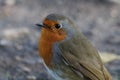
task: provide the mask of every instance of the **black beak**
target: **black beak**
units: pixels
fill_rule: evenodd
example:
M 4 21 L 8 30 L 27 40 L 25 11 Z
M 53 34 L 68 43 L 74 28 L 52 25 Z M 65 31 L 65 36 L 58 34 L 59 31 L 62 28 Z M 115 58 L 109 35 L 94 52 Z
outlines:
M 46 26 L 42 24 L 37 24 L 35 25 L 41 28 L 46 28 Z
M 36 26 L 40 27 L 44 27 L 43 24 L 36 24 Z

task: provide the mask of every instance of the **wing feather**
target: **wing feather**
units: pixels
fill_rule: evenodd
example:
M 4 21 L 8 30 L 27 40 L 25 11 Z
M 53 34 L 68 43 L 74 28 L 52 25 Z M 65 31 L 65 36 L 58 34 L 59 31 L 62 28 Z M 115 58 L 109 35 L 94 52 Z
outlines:
M 78 71 L 83 74 L 83 75 L 91 80 L 112 80 L 111 76 L 110 75 L 106 69 L 105 68 L 97 51 L 84 36 L 78 33 L 77 37 L 76 35 L 72 38 L 69 40 L 65 42 L 63 42 L 59 45 L 60 53 L 67 62 L 69 65 L 69 66 L 73 67 L 74 71 L 76 71 L 77 74 L 78 72 Z

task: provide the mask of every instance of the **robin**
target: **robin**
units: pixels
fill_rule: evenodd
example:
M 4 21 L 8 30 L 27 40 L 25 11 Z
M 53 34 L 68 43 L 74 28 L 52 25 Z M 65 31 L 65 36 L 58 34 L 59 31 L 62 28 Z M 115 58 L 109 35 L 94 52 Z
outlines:
M 38 24 L 36 25 L 42 27 L 41 34 L 39 42 L 39 51 L 40 55 L 43 59 L 43 61 L 44 61 L 48 71 L 50 72 L 50 74 L 54 76 L 55 80 L 112 80 L 112 79 L 109 73 L 104 66 L 99 55 L 97 51 L 91 44 L 87 39 L 75 26 L 70 19 L 62 15 L 58 14 L 51 14 L 46 17 L 45 18 L 42 24 Z

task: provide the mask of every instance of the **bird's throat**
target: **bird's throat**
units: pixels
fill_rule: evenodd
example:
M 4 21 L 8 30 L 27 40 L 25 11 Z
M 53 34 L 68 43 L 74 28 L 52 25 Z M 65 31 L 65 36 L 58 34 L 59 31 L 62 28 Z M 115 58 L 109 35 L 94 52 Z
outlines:
M 38 48 L 39 46 L 39 52 L 40 56 L 44 59 L 45 64 L 48 66 L 50 66 L 51 60 L 52 60 L 53 52 L 52 51 L 53 43 L 51 43 L 47 40 L 45 40 L 41 35 L 41 39 L 40 37 Z

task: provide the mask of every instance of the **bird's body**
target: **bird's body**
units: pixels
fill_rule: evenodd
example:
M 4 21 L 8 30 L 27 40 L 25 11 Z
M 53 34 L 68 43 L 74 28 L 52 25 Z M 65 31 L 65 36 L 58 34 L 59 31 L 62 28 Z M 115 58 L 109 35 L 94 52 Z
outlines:
M 40 55 L 43 59 L 48 68 L 52 72 L 56 80 L 94 80 L 112 80 L 111 77 L 106 69 L 103 64 L 99 55 L 97 51 L 91 44 L 80 32 L 69 19 L 64 16 L 56 14 L 49 14 L 45 19 L 43 23 L 43 26 L 39 43 L 39 49 Z M 56 78 L 57 76 L 59 79 Z M 59 24 L 61 25 L 58 25 Z M 60 27 L 61 26 L 63 27 Z

